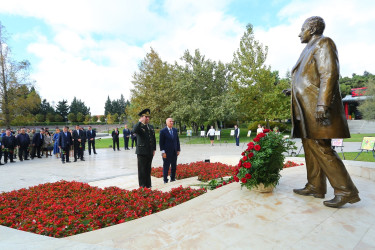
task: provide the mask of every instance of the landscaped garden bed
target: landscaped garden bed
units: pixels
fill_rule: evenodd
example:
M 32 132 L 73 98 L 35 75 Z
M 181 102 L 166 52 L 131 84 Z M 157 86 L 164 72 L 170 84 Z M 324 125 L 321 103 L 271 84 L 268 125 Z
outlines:
M 141 188 L 130 191 L 121 189 L 116 187 L 111 187 L 103 189 L 78 182 L 59 181 L 59 182 L 43 184 L 29 188 L 0 194 L 0 225 L 48 236 L 60 238 L 94 230 L 121 223 L 152 214 L 177 205 L 196 197 L 206 192 L 204 188 L 196 189 L 179 187 L 167 192 Z

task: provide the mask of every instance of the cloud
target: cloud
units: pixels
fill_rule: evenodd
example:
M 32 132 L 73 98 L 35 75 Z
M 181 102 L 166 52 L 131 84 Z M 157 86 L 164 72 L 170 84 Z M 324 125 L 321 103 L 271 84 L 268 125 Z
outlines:
M 172 63 L 180 58 L 187 48 L 191 51 L 198 49 L 208 58 L 225 62 L 230 62 L 244 32 L 247 24 L 226 13 L 231 0 L 208 0 L 204 1 L 184 0 L 167 0 L 163 1 L 149 0 L 132 1 L 114 0 L 109 1 L 95 0 L 66 1 L 60 2 L 41 0 L 28 1 L 22 0 L 4 1 L 0 7 L 0 12 L 43 20 L 50 28 L 51 34 L 43 34 L 38 30 L 16 35 L 19 39 L 35 35 L 35 41 L 28 45 L 28 52 L 40 59 L 33 67 L 33 76 L 37 83 L 37 87 L 42 97 L 55 102 L 65 99 L 72 100 L 74 96 L 83 101 L 90 107 L 93 114 L 103 114 L 105 101 L 108 95 L 113 99 L 119 98 L 121 93 L 129 99 L 133 73 L 138 69 L 138 65 L 152 46 L 158 52 L 162 59 Z M 306 18 L 313 15 L 320 15 L 325 19 L 327 27 L 325 33 L 337 43 L 342 75 L 362 74 L 364 70 L 375 73 L 375 67 L 372 61 L 375 49 L 375 35 L 372 31 L 375 21 L 372 11 L 375 6 L 370 0 L 354 1 L 345 0 L 339 1 L 293 1 L 282 8 L 276 17 L 266 17 L 279 19 L 280 24 L 269 28 L 266 20 L 262 26 L 254 26 L 255 38 L 269 47 L 267 62 L 274 70 L 278 70 L 283 77 L 287 70 L 292 68 L 304 46 L 299 42 L 298 35 L 301 25 Z
M 317 15 L 323 17 L 326 23 L 326 28 L 324 35 L 332 38 L 335 42 L 338 48 L 341 71 L 341 76 L 351 76 L 352 73 L 361 74 L 366 70 L 375 74 L 375 66 L 372 62 L 375 55 L 375 33 L 371 31 L 375 25 L 375 17 L 372 12 L 375 8 L 375 2 L 367 0 L 357 1 L 343 0 L 323 1 L 325 0 L 305 1 L 300 1 L 296 0 L 291 2 L 279 11 L 278 16 L 283 24 L 278 25 L 269 29 L 264 29 L 261 27 L 255 27 L 255 32 L 257 39 L 269 46 L 269 51 L 267 63 L 271 65 L 273 69 L 279 70 L 282 77 L 286 71 L 291 69 L 297 60 L 305 45 L 300 44 L 297 36 L 304 21 L 308 17 Z

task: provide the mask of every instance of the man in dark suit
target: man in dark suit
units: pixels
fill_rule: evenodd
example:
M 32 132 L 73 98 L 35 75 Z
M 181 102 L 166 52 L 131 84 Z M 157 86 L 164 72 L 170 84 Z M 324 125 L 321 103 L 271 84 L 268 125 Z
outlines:
M 151 188 L 151 166 L 153 158 L 155 154 L 156 148 L 156 143 L 155 132 L 153 126 L 149 125 L 150 117 L 150 109 L 144 109 L 138 114 L 140 117 L 139 121 L 133 128 L 133 132 L 137 134 L 137 142 L 136 151 L 138 163 L 138 178 L 140 187 Z
M 81 126 L 80 127 L 80 132 L 82 132 L 82 140 L 81 142 L 82 146 L 82 150 L 80 152 L 81 155 L 79 157 L 82 159 L 84 156 L 85 147 L 87 139 L 87 133 L 85 129 Z
M 32 140 L 32 146 L 31 159 L 34 159 L 35 155 L 35 151 L 37 153 L 37 157 L 39 158 L 43 158 L 41 156 L 41 150 L 44 140 L 44 129 L 42 128 L 41 127 L 40 132 L 35 133 Z
M 131 132 L 132 147 L 133 150 L 134 144 L 135 144 L 136 147 L 137 145 L 137 140 L 136 135 L 137 137 L 136 133 L 134 133 L 133 129 Z
M 30 144 L 30 139 L 28 134 L 26 133 L 25 128 L 21 128 L 21 133 L 17 135 L 17 144 L 19 148 L 19 153 L 18 151 L 20 161 L 26 160 L 30 160 L 26 157 L 28 157 L 28 153 L 27 151 Z
M 236 142 L 236 146 L 239 146 L 239 140 L 240 130 L 237 125 L 233 126 L 235 127 L 234 135 Z
M 304 23 L 299 36 L 302 43 L 307 43 L 292 71 L 292 87 L 291 91 L 292 103 L 292 137 L 301 138 L 305 153 L 307 173 L 307 183 L 304 188 L 292 190 L 298 195 L 310 195 L 316 198 L 324 198 L 326 193 L 326 181 L 327 177 L 334 190 L 335 197 L 331 200 L 324 201 L 324 205 L 331 207 L 340 207 L 347 203 L 354 203 L 360 201 L 357 189 L 351 179 L 342 161 L 337 154 L 331 147 L 331 138 L 349 138 L 350 134 L 344 111 L 339 88 L 339 66 L 337 50 L 334 42 L 330 38 L 322 36 L 325 28 L 325 23 L 323 19 L 317 16 L 308 18 Z
M 85 138 L 84 131 L 83 133 L 81 129 L 80 131 L 80 126 L 78 125 L 76 125 L 76 130 L 73 131 L 74 147 L 74 162 L 76 162 L 79 157 L 82 160 L 80 161 L 84 161 L 83 154 L 83 146 Z
M 91 155 L 91 146 L 93 150 L 94 155 L 95 154 L 97 154 L 96 152 L 95 145 L 96 131 L 91 129 L 93 128 L 90 125 L 86 134 L 86 135 L 88 142 L 88 147 L 89 155 Z
M 124 146 L 125 150 L 130 150 L 129 147 L 129 139 L 131 135 L 131 133 L 127 126 L 127 125 L 126 123 L 123 130 Z
M 17 146 L 17 142 L 15 136 L 11 133 L 10 129 L 7 129 L 6 131 L 6 135 L 2 137 L 2 142 L 4 149 L 4 162 L 7 163 L 9 157 L 11 163 L 15 162 L 13 159 L 14 148 Z
M 72 144 L 72 139 L 71 134 L 68 130 L 68 127 L 66 126 L 65 125 L 62 132 L 60 132 L 58 140 L 58 147 L 60 148 L 62 163 L 64 164 L 66 160 L 66 162 L 70 162 L 69 159 L 69 155 L 70 147 Z
M 115 128 L 114 132 L 113 130 L 112 133 L 113 144 L 113 148 L 114 152 L 117 144 L 117 150 L 120 151 L 119 146 L 119 133 L 118 128 Z
M 180 143 L 177 130 L 173 126 L 174 122 L 172 118 L 168 118 L 166 121 L 167 127 L 163 128 L 160 132 L 159 145 L 162 153 L 163 163 L 163 175 L 164 183 L 168 183 L 168 173 L 171 165 L 171 182 L 175 181 L 176 172 L 177 158 L 180 153 Z

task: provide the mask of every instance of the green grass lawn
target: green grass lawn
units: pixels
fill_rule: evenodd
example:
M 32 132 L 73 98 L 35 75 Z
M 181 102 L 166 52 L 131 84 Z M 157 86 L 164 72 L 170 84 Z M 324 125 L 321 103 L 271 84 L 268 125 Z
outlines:
M 365 137 L 375 137 L 375 134 L 373 133 L 371 134 L 351 134 L 351 138 L 344 139 L 344 142 L 362 142 L 364 136 Z
M 357 161 L 374 162 L 375 162 L 375 158 L 373 156 L 372 152 L 368 152 L 364 151 L 365 152 L 362 152 L 356 160 Z M 357 152 L 344 152 L 345 158 L 345 160 L 354 160 L 354 158 L 358 155 L 359 151 Z M 343 156 L 341 152 L 337 152 L 341 159 L 343 159 Z M 304 157 L 304 154 L 301 154 L 297 156 L 300 157 Z

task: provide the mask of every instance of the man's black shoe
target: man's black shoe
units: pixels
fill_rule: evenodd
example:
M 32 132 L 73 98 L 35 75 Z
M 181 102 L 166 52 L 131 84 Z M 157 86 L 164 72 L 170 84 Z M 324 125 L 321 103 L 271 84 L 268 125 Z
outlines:
M 77 162 L 77 159 L 75 159 L 74 162 Z
M 338 208 L 348 203 L 352 204 L 360 201 L 358 194 L 356 194 L 351 196 L 335 195 L 335 196 L 332 200 L 324 201 L 323 203 L 324 205 L 329 207 Z
M 25 158 L 24 160 L 31 160 L 26 158 Z
M 82 157 L 81 160 L 81 161 L 85 161 Z
M 321 198 L 321 199 L 325 197 L 325 194 L 323 193 L 318 193 L 310 189 L 305 187 L 306 188 L 298 189 L 293 189 L 293 192 L 300 195 L 309 196 L 314 196 L 316 198 Z

